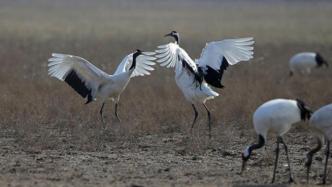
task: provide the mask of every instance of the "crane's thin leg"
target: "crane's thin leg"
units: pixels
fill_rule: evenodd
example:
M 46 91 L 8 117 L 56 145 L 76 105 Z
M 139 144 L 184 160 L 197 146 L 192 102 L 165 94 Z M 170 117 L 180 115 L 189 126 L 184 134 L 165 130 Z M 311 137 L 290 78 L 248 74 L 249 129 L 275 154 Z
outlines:
M 279 154 L 279 145 L 280 141 L 278 137 L 277 139 L 277 146 L 275 152 L 276 155 L 275 160 L 274 166 L 273 175 L 271 183 L 274 183 L 275 179 L 275 176 L 278 162 Z
M 207 112 L 208 117 L 208 121 L 209 133 L 209 139 L 211 139 L 211 117 L 210 112 L 206 105 L 203 103 L 204 106 Z
M 293 179 L 291 169 L 290 162 L 288 154 L 288 148 L 286 144 L 283 140 L 282 137 L 279 137 L 281 143 L 283 144 L 286 155 L 287 160 L 288 164 L 289 174 L 289 183 L 295 182 Z
M 194 111 L 194 116 L 195 114 L 194 119 L 191 126 L 191 132 L 192 130 L 193 129 L 196 122 L 197 116 L 198 118 L 198 113 L 194 104 L 192 104 L 192 107 Z
M 326 147 L 327 145 L 326 150 L 326 159 L 324 169 L 324 174 L 322 184 L 326 184 L 327 171 L 328 157 L 329 159 L 330 149 L 330 142 L 331 141 L 327 140 L 327 144 Z
M 320 139 L 318 137 L 317 140 L 317 144 L 318 142 L 317 146 L 307 153 L 307 160 L 305 164 L 305 165 L 307 168 L 307 183 L 309 183 L 309 175 L 311 167 L 312 161 L 312 159 L 315 153 L 319 151 L 322 147 L 322 143 Z
M 115 103 L 115 115 L 119 121 L 120 122 L 121 122 L 120 118 L 119 118 L 117 110 L 118 108 L 118 103 Z
M 99 113 L 100 113 L 101 120 L 104 125 L 105 125 L 105 122 L 103 116 L 103 107 L 104 109 L 105 102 L 103 102 Z

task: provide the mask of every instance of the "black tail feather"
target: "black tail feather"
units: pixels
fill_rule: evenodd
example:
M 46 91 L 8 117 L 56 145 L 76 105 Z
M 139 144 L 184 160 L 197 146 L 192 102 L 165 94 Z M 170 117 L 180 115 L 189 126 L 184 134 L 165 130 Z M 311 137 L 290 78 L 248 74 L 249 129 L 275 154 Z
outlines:
M 308 119 L 310 119 L 312 112 L 308 106 L 306 106 L 306 105 L 302 100 L 298 99 L 296 99 L 297 103 L 297 105 L 300 110 L 301 119 L 304 121 Z
M 227 68 L 230 65 L 224 56 L 219 70 L 216 70 L 212 68 L 209 66 L 207 66 L 207 69 L 204 75 L 204 78 L 207 83 L 217 88 L 221 88 L 225 87 L 221 84 L 222 77 L 224 72 Z
M 87 100 L 86 104 L 90 103 L 93 99 L 91 93 L 91 89 L 88 88 L 83 81 L 82 81 L 74 70 L 73 70 L 66 76 L 65 81 L 70 87 L 71 87 L 80 95 L 84 98 L 88 97 L 87 98 Z

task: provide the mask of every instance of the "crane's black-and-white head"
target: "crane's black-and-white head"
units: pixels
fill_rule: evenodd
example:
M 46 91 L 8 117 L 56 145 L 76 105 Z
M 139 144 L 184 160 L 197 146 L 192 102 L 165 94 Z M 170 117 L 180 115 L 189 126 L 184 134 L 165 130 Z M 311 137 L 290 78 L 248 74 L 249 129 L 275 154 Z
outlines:
M 174 38 L 177 43 L 178 44 L 179 44 L 180 38 L 179 33 L 175 31 L 174 31 L 170 32 L 170 33 L 165 35 L 165 37 L 168 37 L 169 36 Z
M 316 57 L 315 58 L 317 65 L 317 67 L 322 67 L 320 66 L 325 65 L 327 68 L 329 66 L 328 62 L 317 52 L 316 53 Z
M 138 49 L 136 49 L 136 50 L 133 54 L 133 59 L 131 67 L 129 68 L 130 70 L 136 67 L 136 58 L 143 53 L 142 52 L 142 51 Z
M 312 112 L 313 113 L 309 107 L 301 100 L 300 99 L 296 99 L 297 105 L 300 111 L 301 120 L 306 121 L 304 120 L 309 120 L 311 116 Z
M 252 150 L 251 150 L 250 146 L 247 146 L 242 153 L 242 159 L 246 161 L 250 158 Z
M 140 49 L 136 49 L 136 50 L 133 55 L 133 59 L 137 58 L 138 56 L 142 54 L 142 51 Z

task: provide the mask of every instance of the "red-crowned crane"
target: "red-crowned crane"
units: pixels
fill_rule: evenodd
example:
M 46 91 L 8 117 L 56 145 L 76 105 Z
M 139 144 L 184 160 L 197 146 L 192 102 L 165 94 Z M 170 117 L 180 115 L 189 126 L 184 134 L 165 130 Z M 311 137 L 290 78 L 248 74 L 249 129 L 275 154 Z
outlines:
M 291 76 L 295 73 L 306 74 L 310 74 L 312 69 L 318 67 L 322 67 L 320 66 L 324 65 L 327 67 L 328 67 L 328 63 L 327 62 L 319 53 L 315 52 L 301 52 L 303 53 L 298 53 L 291 57 L 290 62 L 289 60 L 290 76 Z
M 242 154 L 242 163 L 241 174 L 245 169 L 246 163 L 249 159 L 253 151 L 257 149 L 262 148 L 267 140 L 267 136 L 270 131 L 274 132 L 277 136 L 277 145 L 275 154 L 276 154 L 274 165 L 273 175 L 271 184 L 275 182 L 275 175 L 277 167 L 279 155 L 279 143 L 283 144 L 286 153 L 288 165 L 289 173 L 289 183 L 294 181 L 292 176 L 290 162 L 288 154 L 288 149 L 286 144 L 281 137 L 290 130 L 293 124 L 298 122 L 302 120 L 306 120 L 310 118 L 311 112 L 308 106 L 306 106 L 304 102 L 298 99 L 297 100 L 283 99 L 274 99 L 264 103 L 258 107 L 253 116 L 253 120 L 254 128 L 258 136 L 258 143 L 246 147 Z
M 149 75 L 153 68 L 155 57 L 154 57 L 154 52 L 143 52 L 137 49 L 136 52 L 127 55 L 118 66 L 114 74 L 110 75 L 99 69 L 88 61 L 81 57 L 64 54 L 53 53 L 48 65 L 49 69 L 48 71 L 49 75 L 67 83 L 71 87 L 80 95 L 87 100 L 85 104 L 87 104 L 97 99 L 101 101 L 102 105 L 100 110 L 100 114 L 102 122 L 105 123 L 103 117 L 103 109 L 106 101 L 110 98 L 115 104 L 115 115 L 120 122 L 117 110 L 118 110 L 118 104 L 121 94 L 124 90 L 132 77 L 139 76 Z
M 186 100 L 190 102 L 194 111 L 194 118 L 190 128 L 193 129 L 195 123 L 198 115 L 196 108 L 196 105 L 203 105 L 207 112 L 208 118 L 209 138 L 211 138 L 211 119 L 210 112 L 206 105 L 206 101 L 212 99 L 217 96 L 219 96 L 219 94 L 213 90 L 210 86 L 217 88 L 222 88 L 221 80 L 224 72 L 229 65 L 234 65 L 242 61 L 247 61 L 253 58 L 253 46 L 254 42 L 252 37 L 247 38 L 229 39 L 219 41 L 215 41 L 207 43 L 201 54 L 200 58 L 194 61 L 187 53 L 185 50 L 180 47 L 180 35 L 175 31 L 173 31 L 166 35 L 174 38 L 176 42 L 158 46 L 156 53 L 157 61 L 161 66 L 165 66 L 168 68 L 175 67 L 175 80 L 177 85 L 185 96 Z
M 315 134 L 316 136 L 317 142 L 317 146 L 311 150 L 307 153 L 307 160 L 305 164 L 307 168 L 307 182 L 309 182 L 309 174 L 312 162 L 312 159 L 315 153 L 319 151 L 322 147 L 325 138 L 326 144 L 326 150 L 325 152 L 326 156 L 325 160 L 324 173 L 322 181 L 323 184 L 326 184 L 328 159 L 330 156 L 330 143 L 332 139 L 332 104 L 328 105 L 324 106 L 319 109 L 313 113 L 312 118 L 311 116 L 309 125 Z

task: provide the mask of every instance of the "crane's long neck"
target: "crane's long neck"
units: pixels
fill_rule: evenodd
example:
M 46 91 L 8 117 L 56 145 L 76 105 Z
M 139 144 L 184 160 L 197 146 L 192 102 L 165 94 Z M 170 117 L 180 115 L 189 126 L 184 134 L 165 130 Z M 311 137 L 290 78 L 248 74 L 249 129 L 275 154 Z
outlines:
M 248 160 L 250 156 L 251 155 L 252 151 L 260 148 L 264 146 L 265 142 L 265 140 L 263 136 L 262 135 L 258 135 L 258 143 L 256 144 L 254 144 L 248 147 L 247 149 L 248 155 Z
M 241 173 L 245 170 L 246 164 L 246 163 L 249 159 L 253 150 L 258 149 L 264 146 L 265 142 L 265 140 L 263 136 L 262 135 L 258 135 L 258 143 L 256 144 L 254 144 L 246 148 L 242 154 L 242 164 Z
M 305 104 L 304 102 L 298 99 L 296 99 L 297 105 L 300 111 L 300 115 L 301 119 L 302 120 L 304 121 L 308 119 L 309 120 L 311 116 L 312 112 Z
M 173 35 L 174 38 L 177 45 L 178 44 L 179 46 L 180 42 L 180 38 L 179 35 Z
M 322 147 L 322 142 L 320 138 L 315 138 L 317 139 L 317 143 L 316 147 L 315 147 L 307 153 L 307 160 L 305 164 L 307 167 L 311 167 L 310 166 L 312 162 L 312 158 L 315 153 L 319 151 Z
M 134 70 L 136 66 L 136 57 L 138 56 L 134 56 L 133 59 L 131 67 L 130 66 L 129 70 Z

